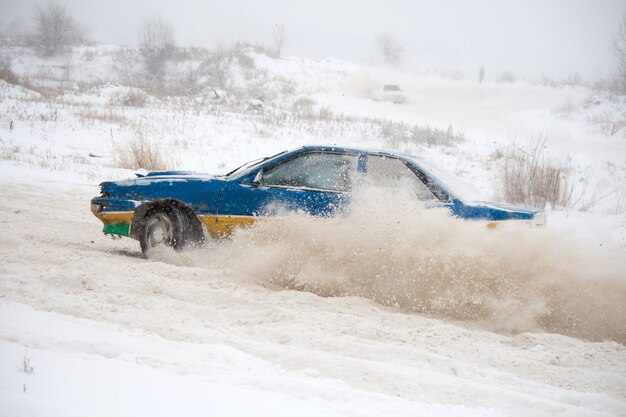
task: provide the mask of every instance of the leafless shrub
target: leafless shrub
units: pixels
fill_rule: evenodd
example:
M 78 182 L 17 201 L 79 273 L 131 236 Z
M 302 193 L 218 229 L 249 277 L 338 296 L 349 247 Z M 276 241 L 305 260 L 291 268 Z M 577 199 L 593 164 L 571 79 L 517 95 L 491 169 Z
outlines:
M 132 107 L 144 107 L 148 99 L 148 95 L 141 91 L 135 90 L 130 91 L 121 98 L 121 104 L 125 106 Z
M 265 45 L 259 44 L 251 44 L 250 46 L 255 53 L 262 54 L 268 56 L 272 56 L 273 52 Z
M 115 167 L 129 169 L 135 169 L 142 168 L 149 171 L 162 170 L 167 168 L 166 158 L 158 145 L 151 141 L 144 138 L 142 134 L 138 132 L 137 136 L 120 144 L 115 144 L 113 150 L 113 163 Z
M 231 69 L 235 63 L 239 63 L 241 57 L 245 56 L 244 53 L 234 48 L 232 49 L 225 49 L 219 44 L 214 51 L 210 52 L 206 58 L 201 62 L 197 69 L 197 73 L 204 75 L 208 80 L 212 87 L 223 89 L 228 87 L 232 77 Z M 250 62 L 246 62 L 247 66 Z
M 282 77 L 278 79 L 281 84 L 280 91 L 282 95 L 287 96 L 291 96 L 295 94 L 296 88 L 295 83 L 291 80 Z
M 561 162 L 549 159 L 545 151 L 546 137 L 542 136 L 529 146 L 523 147 L 514 146 L 510 149 L 504 151 L 504 160 L 501 172 L 498 193 L 505 201 L 522 204 L 532 207 L 544 208 L 548 204 L 556 208 L 566 207 L 572 203 L 573 186 L 570 179 L 570 168 L 567 161 Z
M 410 135 L 408 128 L 404 123 L 398 123 L 391 121 L 382 121 L 380 124 L 380 134 L 381 138 L 393 148 L 396 149 L 399 147 L 400 143 L 409 141 Z
M 447 129 L 441 129 L 432 127 L 428 125 L 424 126 L 415 125 L 411 131 L 411 142 L 418 144 L 423 144 L 439 146 L 446 146 L 448 147 L 453 146 L 458 143 L 464 141 L 464 134 L 459 131 L 455 131 L 450 124 Z
M 0 80 L 3 80 L 10 84 L 17 85 L 19 84 L 19 79 L 15 73 L 11 69 L 11 64 L 3 60 L 0 60 Z
M 218 46 L 214 53 L 212 57 L 212 63 L 211 68 L 213 77 L 217 85 L 221 88 L 225 88 L 229 81 L 231 76 L 230 71 L 233 60 L 231 55 L 225 50 Z
M 515 83 L 516 78 L 512 71 L 506 71 L 504 72 L 499 74 L 497 78 L 497 82 L 500 83 L 504 83 L 511 84 Z
M 34 372 L 34 368 L 30 363 L 31 359 L 28 355 L 28 349 L 26 348 L 22 363 L 21 370 L 23 372 L 27 374 L 31 374 Z M 25 384 L 24 386 L 24 392 L 25 390 Z
M 254 59 L 249 52 L 248 52 L 250 48 L 246 47 L 242 44 L 236 44 L 233 49 L 233 53 L 237 61 L 238 65 L 242 68 L 249 70 L 255 70 L 256 66 Z
M 87 164 L 89 160 L 88 160 L 86 156 L 79 153 L 73 153 L 71 157 L 71 162 L 75 164 L 80 164 L 84 165 Z
M 588 83 L 586 83 L 578 72 L 577 72 L 570 74 L 561 80 L 560 84 L 563 86 L 573 86 L 571 87 L 580 86 L 584 86 Z
M 612 213 L 617 215 L 626 212 L 626 182 L 621 182 L 615 190 L 615 193 L 613 197 L 614 201 L 614 207 Z
M 35 13 L 33 18 L 35 26 L 34 42 L 44 56 L 52 56 L 57 54 L 69 45 L 82 41 L 82 34 L 77 24 L 67 10 L 66 6 L 53 0 L 42 5 L 36 6 Z
M 198 61 L 206 58 L 208 54 L 208 49 L 201 47 L 176 47 L 172 49 L 170 57 L 171 61 L 176 62 L 194 61 Z
M 600 114 L 588 118 L 589 121 L 599 126 L 600 131 L 606 136 L 609 137 L 613 136 L 622 129 L 626 126 L 626 119 L 623 115 L 617 114 Z
M 398 40 L 388 34 L 380 34 L 376 39 L 379 50 L 383 57 L 385 63 L 394 65 L 399 63 L 402 57 L 404 51 L 404 47 L 400 44 Z
M 0 145 L 0 159 L 7 160 L 19 160 L 19 155 L 22 151 L 22 147 L 18 144 L 14 144 L 12 141 L 8 143 Z
M 122 83 L 129 86 L 134 84 L 134 79 L 133 68 L 135 64 L 138 60 L 138 55 L 136 49 L 132 48 L 123 48 L 116 52 L 114 59 L 116 69 L 119 77 Z
M 96 58 L 97 54 L 94 50 L 88 49 L 89 50 L 85 50 L 82 54 L 82 59 L 85 61 L 90 62 L 94 60 Z
M 49 148 L 44 151 L 44 155 L 40 157 L 38 161 L 38 165 L 42 168 L 54 170 L 62 170 L 65 166 L 65 158 L 63 157 L 60 159 L 56 157 L 52 154 L 52 152 Z
M 173 26 L 166 20 L 160 17 L 156 17 L 148 19 L 144 22 L 141 39 L 140 51 L 143 59 L 144 68 L 150 80 L 162 81 L 166 71 L 168 62 L 172 56 L 175 47 Z
M 138 88 L 132 88 L 127 91 L 123 91 L 116 94 L 112 95 L 109 101 L 109 104 L 114 105 L 119 105 L 129 107 L 144 107 L 148 101 L 149 97 L 144 91 Z
M 129 121 L 126 117 L 111 108 L 107 110 L 88 109 L 80 111 L 75 114 L 78 119 L 84 124 L 95 121 L 117 125 L 124 125 L 129 123 Z
M 417 125 L 411 126 L 401 122 L 383 121 L 380 125 L 380 137 L 391 146 L 397 150 L 402 143 L 407 144 L 431 146 L 444 146 L 448 147 L 453 146 L 464 140 L 464 133 L 456 131 L 450 126 L 446 129 L 440 129 L 427 125 L 423 126 Z
M 551 87 L 558 87 L 559 85 L 558 81 L 552 77 L 546 75 L 542 75 L 541 77 L 536 80 L 536 84 Z
M 299 97 L 292 105 L 292 110 L 296 112 L 303 112 L 310 113 L 316 104 L 315 100 L 312 99 L 308 97 Z
M 28 78 L 22 78 L 19 83 L 25 88 L 37 93 L 41 96 L 38 99 L 38 101 L 47 101 L 49 102 L 55 99 L 61 92 L 59 88 L 39 83 L 34 83 Z

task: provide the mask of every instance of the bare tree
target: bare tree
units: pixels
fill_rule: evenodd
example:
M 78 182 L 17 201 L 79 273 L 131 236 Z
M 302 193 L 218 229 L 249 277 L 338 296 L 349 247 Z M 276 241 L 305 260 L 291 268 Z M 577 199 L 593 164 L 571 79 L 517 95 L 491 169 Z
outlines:
M 44 4 L 36 6 L 34 17 L 35 29 L 34 39 L 37 46 L 45 56 L 53 56 L 60 52 L 66 47 L 75 42 L 80 40 L 81 36 L 77 25 L 73 18 L 68 13 L 66 6 L 53 0 Z
M 613 87 L 615 91 L 621 94 L 626 94 L 626 11 L 623 11 L 618 30 L 613 36 L 612 49 L 612 53 L 616 62 L 616 68 L 613 81 Z
M 214 62 L 212 73 L 213 78 L 217 84 L 221 88 L 226 88 L 228 82 L 230 77 L 230 70 L 232 63 L 232 54 L 229 54 L 222 46 L 218 44 L 212 58 Z
M 384 59 L 385 63 L 394 65 L 399 63 L 402 58 L 404 48 L 399 42 L 399 41 L 388 34 L 382 34 L 376 37 L 378 46 L 382 55 Z
M 167 63 L 171 58 L 175 48 L 174 35 L 174 31 L 170 22 L 160 17 L 146 19 L 143 26 L 140 50 L 142 55 L 144 66 L 149 78 L 154 80 L 161 81 L 166 71 Z
M 280 58 L 284 45 L 286 41 L 286 35 L 285 28 L 284 24 L 279 24 L 274 27 L 273 34 L 273 53 L 276 58 Z

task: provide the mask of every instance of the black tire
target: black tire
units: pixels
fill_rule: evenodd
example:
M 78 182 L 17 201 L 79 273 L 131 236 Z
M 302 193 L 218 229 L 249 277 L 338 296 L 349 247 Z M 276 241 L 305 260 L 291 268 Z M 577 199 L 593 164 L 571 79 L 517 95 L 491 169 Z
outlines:
M 185 213 L 175 207 L 169 206 L 157 206 L 150 209 L 143 219 L 139 235 L 141 249 L 144 254 L 149 250 L 157 246 L 163 245 L 171 247 L 177 250 L 181 249 L 191 240 L 191 231 L 190 222 Z

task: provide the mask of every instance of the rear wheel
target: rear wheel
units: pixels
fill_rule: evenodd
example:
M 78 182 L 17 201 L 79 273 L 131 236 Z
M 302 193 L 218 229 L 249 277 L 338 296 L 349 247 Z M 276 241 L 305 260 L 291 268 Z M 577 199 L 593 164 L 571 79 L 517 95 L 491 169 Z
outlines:
M 190 238 L 190 230 L 189 221 L 186 215 L 177 208 L 170 206 L 159 206 L 150 210 L 143 219 L 139 238 L 142 251 L 144 254 L 149 250 L 158 246 L 167 246 L 178 250 L 183 248 Z

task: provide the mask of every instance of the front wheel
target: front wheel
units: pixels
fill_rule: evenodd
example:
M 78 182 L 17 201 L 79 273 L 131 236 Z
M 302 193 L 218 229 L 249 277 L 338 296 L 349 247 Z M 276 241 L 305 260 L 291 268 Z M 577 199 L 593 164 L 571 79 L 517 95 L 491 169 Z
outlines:
M 142 252 L 144 253 L 158 246 L 167 246 L 178 250 L 184 247 L 188 239 L 189 227 L 187 218 L 179 209 L 169 206 L 164 207 L 156 207 L 150 210 L 143 219 L 141 231 L 139 238 Z

